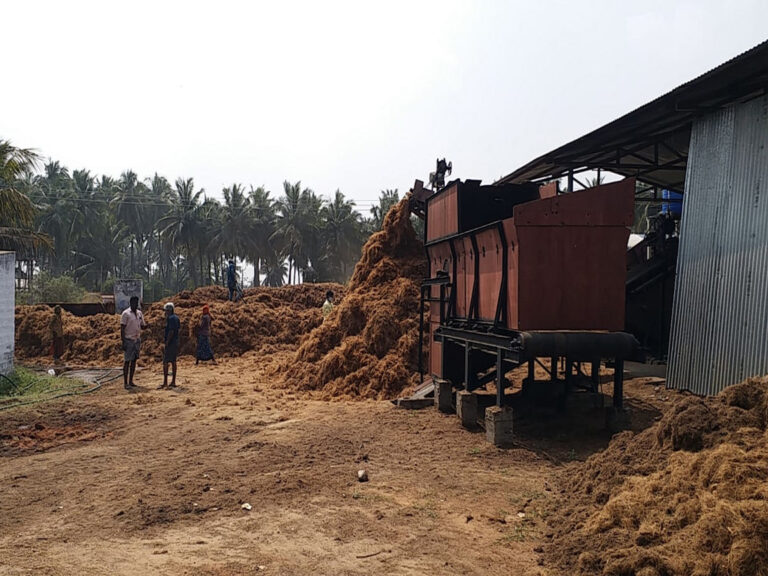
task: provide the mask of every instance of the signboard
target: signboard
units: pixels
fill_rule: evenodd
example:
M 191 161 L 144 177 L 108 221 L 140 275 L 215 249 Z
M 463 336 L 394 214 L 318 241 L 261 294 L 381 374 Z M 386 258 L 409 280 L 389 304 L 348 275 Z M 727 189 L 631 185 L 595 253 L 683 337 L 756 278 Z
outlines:
M 123 280 L 116 280 L 114 286 L 115 312 L 120 315 L 125 309 L 129 308 L 131 296 L 138 296 L 140 304 L 143 299 L 143 281 L 140 279 L 125 279 Z

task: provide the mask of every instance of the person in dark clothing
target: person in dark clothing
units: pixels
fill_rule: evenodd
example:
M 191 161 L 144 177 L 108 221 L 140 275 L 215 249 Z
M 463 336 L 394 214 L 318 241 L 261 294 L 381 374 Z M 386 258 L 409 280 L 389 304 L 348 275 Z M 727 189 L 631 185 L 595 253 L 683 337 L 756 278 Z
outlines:
M 203 306 L 203 313 L 197 328 L 197 338 L 196 365 L 201 361 L 212 360 L 214 364 L 217 364 L 210 342 L 211 328 L 212 318 L 210 312 L 209 305 Z
M 55 363 L 59 363 L 64 352 L 64 333 L 63 322 L 61 313 L 62 309 L 58 305 L 54 307 L 54 314 L 50 322 L 50 326 L 52 337 L 52 344 L 53 358 Z
M 229 301 L 237 301 L 237 295 L 236 290 L 237 286 L 236 269 L 235 264 L 233 260 L 229 260 L 228 264 L 227 273 L 227 285 L 229 292 Z
M 177 359 L 179 348 L 180 321 L 178 317 L 174 312 L 174 305 L 170 302 L 165 304 L 164 308 L 166 315 L 166 321 L 164 341 L 165 345 L 163 357 L 163 384 L 160 388 L 176 388 Z M 172 368 L 172 380 L 170 385 L 168 385 L 168 368 L 170 364 Z

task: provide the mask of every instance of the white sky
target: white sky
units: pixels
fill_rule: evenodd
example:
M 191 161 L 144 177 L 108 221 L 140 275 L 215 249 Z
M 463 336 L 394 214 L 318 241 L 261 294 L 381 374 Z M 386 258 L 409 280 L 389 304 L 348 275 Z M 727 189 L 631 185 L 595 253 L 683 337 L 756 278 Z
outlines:
M 157 171 L 171 179 L 190 176 L 212 196 L 231 183 L 264 185 L 279 197 L 283 180 L 299 181 L 324 196 L 339 188 L 365 211 L 385 187 L 408 191 L 416 177 L 425 181 L 438 155 L 453 161 L 455 177 L 494 180 L 536 157 L 619 116 L 757 44 L 768 37 L 768 4 L 765 0 L 617 1 L 387 1 L 229 2 L 225 1 L 81 2 L 0 0 L 4 54 L 0 84 L 0 136 L 22 147 L 32 147 L 72 169 L 87 168 L 94 173 L 116 176 L 129 167 L 145 178 Z

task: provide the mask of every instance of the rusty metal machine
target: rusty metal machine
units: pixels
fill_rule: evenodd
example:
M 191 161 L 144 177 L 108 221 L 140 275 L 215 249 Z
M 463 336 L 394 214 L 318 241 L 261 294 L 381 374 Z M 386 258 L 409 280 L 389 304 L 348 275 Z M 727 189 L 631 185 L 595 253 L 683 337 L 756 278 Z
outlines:
M 558 195 L 556 183 L 541 186 L 534 184 L 484 186 L 476 180 L 454 181 L 434 193 L 417 182 L 411 197 L 412 210 L 425 219 L 424 243 L 429 263 L 429 278 L 423 283 L 420 330 L 429 334 L 429 362 L 421 371 L 436 380 L 449 381 L 454 389 L 472 392 L 495 382 L 497 407 L 506 405 L 510 386 L 504 374 L 527 363 L 528 376 L 523 382 L 523 393 L 536 387 L 534 364 L 539 363 L 551 374 L 548 383 L 557 382 L 563 395 L 567 395 L 576 381 L 596 387 L 601 359 L 614 365 L 613 408 L 622 409 L 624 360 L 636 356 L 637 340 L 623 331 L 625 310 L 626 246 L 633 218 L 634 178 L 571 193 Z M 592 372 L 581 379 L 572 371 L 587 362 Z M 565 378 L 558 381 L 556 366 L 565 361 Z

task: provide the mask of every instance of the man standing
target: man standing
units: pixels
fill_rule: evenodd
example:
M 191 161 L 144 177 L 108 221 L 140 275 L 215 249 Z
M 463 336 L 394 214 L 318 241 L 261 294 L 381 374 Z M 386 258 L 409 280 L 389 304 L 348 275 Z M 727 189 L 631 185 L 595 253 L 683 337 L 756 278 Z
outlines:
M 237 297 L 236 290 L 237 287 L 236 270 L 235 264 L 233 260 L 228 260 L 227 277 L 227 285 L 229 292 L 229 301 L 236 301 Z
M 166 317 L 166 321 L 164 341 L 165 345 L 163 357 L 163 385 L 159 387 L 160 389 L 167 388 L 176 388 L 177 359 L 179 344 L 180 320 L 174 312 L 174 307 L 173 303 L 167 302 L 164 307 Z M 170 386 L 168 384 L 168 368 L 170 363 L 172 370 L 172 380 Z
M 326 293 L 326 299 L 322 306 L 322 314 L 324 319 L 330 314 L 334 307 L 334 295 L 333 291 L 329 290 Z
M 61 314 L 62 310 L 60 306 L 57 304 L 54 308 L 54 314 L 51 320 L 50 325 L 52 340 L 53 355 L 54 363 L 58 364 L 64 351 L 64 337 L 63 322 Z
M 136 296 L 131 296 L 129 303 L 129 308 L 123 311 L 120 322 L 121 326 L 121 334 L 122 348 L 124 352 L 124 363 L 123 367 L 124 383 L 124 388 L 129 391 L 135 387 L 133 381 L 137 360 L 139 358 L 140 346 L 140 337 L 141 329 L 147 327 L 142 312 L 138 308 L 139 298 Z

